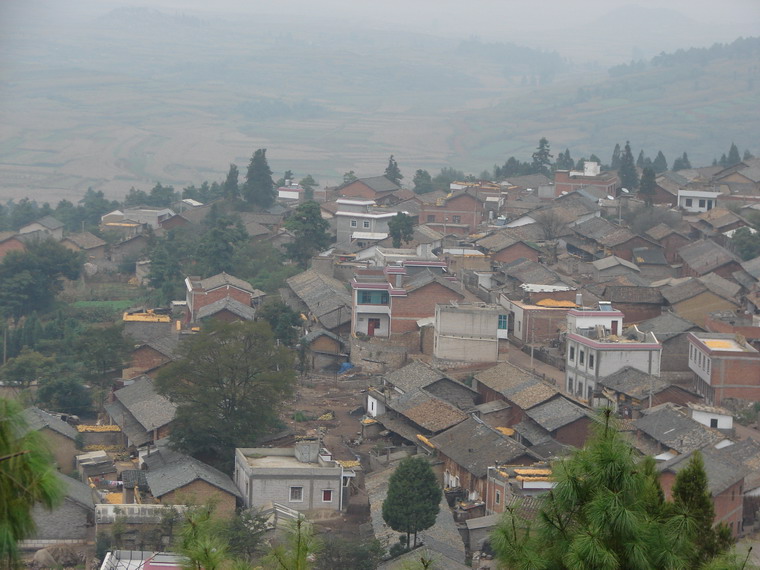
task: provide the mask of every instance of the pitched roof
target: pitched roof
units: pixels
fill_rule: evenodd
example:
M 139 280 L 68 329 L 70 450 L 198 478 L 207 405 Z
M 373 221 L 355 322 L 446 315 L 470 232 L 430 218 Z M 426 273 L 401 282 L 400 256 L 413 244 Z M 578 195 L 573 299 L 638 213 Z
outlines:
M 530 372 L 505 361 L 485 370 L 476 373 L 475 378 L 478 382 L 491 389 L 500 393 L 520 385 L 530 380 L 536 379 L 536 376 Z
M 734 254 L 711 240 L 699 240 L 699 241 L 686 245 L 678 250 L 678 254 L 690 268 L 700 274 L 705 274 L 730 262 L 740 263 L 738 259 Z
M 601 217 L 592 217 L 592 218 L 572 226 L 572 230 L 579 235 L 593 241 L 597 242 L 607 236 L 614 233 L 621 228 Z
M 0 243 L 1 243 L 17 236 L 17 233 L 13 231 L 0 231 Z
M 34 221 L 30 223 L 37 223 L 43 226 L 48 229 L 53 230 L 61 228 L 65 225 L 62 222 L 52 216 L 49 215 Z
M 223 286 L 232 286 L 255 295 L 257 290 L 251 286 L 251 284 L 234 276 L 230 275 L 225 272 L 223 272 L 205 279 L 200 280 L 199 284 L 206 292 Z
M 305 303 L 312 314 L 317 317 L 325 328 L 332 329 L 351 320 L 352 304 L 351 296 L 347 291 L 345 285 L 336 279 L 327 276 L 311 269 L 285 280 L 293 292 Z
M 338 187 L 338 190 L 356 182 L 361 182 L 376 192 L 380 193 L 389 192 L 400 189 L 400 186 L 395 183 L 384 175 L 378 176 L 364 178 L 360 178 L 357 180 L 346 183 Z
M 476 245 L 492 252 L 498 252 L 519 242 L 522 240 L 512 235 L 508 229 L 496 231 L 476 241 Z
M 214 315 L 224 310 L 226 310 L 246 320 L 251 321 L 255 319 L 256 312 L 254 308 L 244 304 L 233 298 L 229 297 L 225 297 L 202 307 L 197 311 L 197 319 L 203 319 Z
M 526 410 L 526 414 L 541 427 L 551 432 L 587 416 L 587 411 L 563 396 L 551 400 Z
M 702 330 L 696 324 L 671 312 L 665 312 L 660 315 L 651 319 L 642 322 L 637 325 L 638 329 L 643 332 L 653 332 L 660 342 L 666 341 L 678 335 L 695 329 Z
M 718 450 L 713 448 L 705 448 L 700 450 L 703 457 L 705 471 L 708 481 L 708 489 L 714 497 L 739 481 L 745 476 L 746 470 L 741 464 L 733 458 L 726 448 Z M 688 466 L 694 450 L 677 456 L 656 466 L 659 472 L 669 471 L 677 474 Z
M 534 378 L 512 388 L 505 389 L 502 393 L 508 400 L 524 410 L 526 410 L 553 398 L 560 393 L 558 390 L 549 384 L 539 379 Z
M 95 503 L 92 494 L 92 489 L 86 484 L 73 478 L 56 471 L 55 475 L 64 488 L 65 497 L 87 509 L 94 511 L 95 507 Z
M 541 459 L 531 453 L 527 448 L 513 439 L 504 435 L 476 418 L 470 417 L 468 419 L 430 439 L 435 448 L 476 477 L 481 478 L 486 476 L 488 467 L 497 463 L 504 464 L 512 463 L 523 456 L 529 456 L 536 460 Z
M 76 439 L 78 432 L 70 425 L 59 418 L 39 408 L 33 406 L 25 409 L 23 415 L 25 421 L 30 430 L 38 431 L 44 428 L 48 428 L 70 439 Z
M 460 296 L 463 296 L 459 283 L 446 278 L 440 275 L 433 273 L 430 269 L 426 268 L 425 270 L 417 273 L 404 283 L 404 288 L 408 293 L 415 291 L 435 282 L 449 289 L 453 292 Z
M 614 247 L 625 243 L 637 237 L 642 237 L 635 234 L 626 228 L 617 228 L 617 229 L 598 238 L 598 242 L 603 245 L 609 247 Z
M 411 421 L 432 433 L 436 433 L 453 426 L 466 419 L 468 415 L 442 399 L 433 396 L 422 390 L 415 390 L 387 403 L 388 406 L 395 410 Z
M 741 264 L 744 270 L 755 278 L 760 280 L 760 256 L 756 257 L 756 258 L 746 261 Z
M 654 304 L 660 305 L 664 304 L 664 300 L 663 295 L 659 288 L 643 286 L 606 285 L 603 290 L 602 295 L 604 300 L 616 303 L 631 303 Z
M 636 399 L 641 400 L 649 396 L 650 392 L 654 395 L 669 387 L 669 383 L 656 376 L 641 371 L 629 366 L 627 366 L 612 374 L 598 380 L 597 383 L 607 387 L 615 391 Z
M 404 392 L 410 392 L 416 388 L 423 388 L 447 376 L 444 373 L 420 361 L 416 360 L 411 363 L 403 367 L 385 375 L 385 381 L 399 388 Z
M 678 231 L 668 225 L 664 223 L 659 223 L 645 232 L 647 235 L 656 241 L 659 241 L 664 238 L 674 233 L 679 233 Z
M 502 269 L 505 275 L 510 278 L 522 283 L 551 285 L 565 282 L 558 274 L 548 268 L 544 265 L 525 258 L 520 258 L 507 264 L 502 265 Z
M 676 304 L 685 300 L 690 299 L 709 290 L 698 280 L 693 278 L 686 281 L 670 286 L 662 287 L 661 291 L 664 298 L 672 305 Z
M 716 273 L 712 272 L 701 276 L 697 279 L 712 292 L 722 297 L 732 300 L 736 299 L 741 291 L 742 287 L 738 284 L 728 280 Z
M 82 249 L 91 249 L 106 245 L 106 242 L 100 238 L 89 232 L 78 233 L 70 234 L 63 239 L 70 241 Z
M 208 483 L 219 489 L 240 498 L 240 492 L 229 477 L 220 471 L 196 459 L 169 449 L 167 444 L 161 439 L 157 444 L 157 451 L 149 456 L 146 481 L 154 497 L 159 498 L 173 491 L 178 490 L 195 481 L 200 480 Z
M 633 261 L 638 264 L 661 265 L 669 265 L 662 248 L 654 247 L 649 248 L 645 247 L 638 248 L 633 248 L 632 252 L 633 254 Z
M 710 428 L 694 420 L 669 403 L 665 403 L 642 411 L 642 416 L 635 420 L 636 428 L 664 446 L 679 453 L 686 453 L 710 445 L 714 445 L 726 437 L 717 430 Z
M 593 261 L 592 264 L 596 270 L 600 271 L 618 266 L 622 266 L 637 272 L 640 271 L 637 265 L 614 255 L 611 255 L 604 258 Z
M 122 404 L 147 432 L 166 425 L 174 419 L 176 409 L 176 405 L 163 396 L 159 395 L 155 390 L 153 380 L 147 376 L 143 376 L 131 384 L 114 392 L 115 399 Z

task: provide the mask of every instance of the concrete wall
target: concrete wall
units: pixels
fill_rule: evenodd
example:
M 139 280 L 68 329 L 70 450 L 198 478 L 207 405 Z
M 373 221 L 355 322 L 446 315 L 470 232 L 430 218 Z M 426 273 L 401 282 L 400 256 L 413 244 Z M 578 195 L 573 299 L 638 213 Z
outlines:
M 496 335 L 500 310 L 471 307 L 459 307 L 438 305 L 436 309 L 436 320 L 434 350 L 435 357 L 441 359 L 475 362 L 496 362 L 498 358 L 498 339 Z
M 75 466 L 75 457 L 79 452 L 76 448 L 75 441 L 59 433 L 48 428 L 43 428 L 40 432 L 47 442 L 50 450 L 58 467 L 61 472 L 67 474 L 73 471 Z

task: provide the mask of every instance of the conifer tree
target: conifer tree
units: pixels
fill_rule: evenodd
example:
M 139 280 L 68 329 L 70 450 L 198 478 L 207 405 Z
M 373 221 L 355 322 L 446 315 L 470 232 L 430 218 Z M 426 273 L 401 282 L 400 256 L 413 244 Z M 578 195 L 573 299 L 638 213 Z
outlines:
M 668 164 L 666 159 L 664 155 L 660 149 L 653 163 L 653 168 L 656 174 L 659 174 L 668 170 Z
M 639 179 L 631 150 L 630 143 L 627 141 L 620 160 L 619 175 L 622 186 L 623 187 L 631 191 L 637 189 L 639 185 Z
M 691 165 L 686 152 L 684 152 L 682 157 L 676 158 L 673 164 L 673 172 L 681 170 L 690 169 Z M 717 161 L 714 161 L 713 166 L 717 165 Z
M 639 192 L 642 196 L 647 206 L 651 206 L 653 197 L 655 193 L 656 181 L 656 176 L 654 170 L 647 166 L 643 171 L 640 183 L 640 190 Z
M 385 176 L 397 185 L 400 185 L 400 181 L 404 178 L 394 158 L 394 154 L 389 157 L 388 167 L 387 165 L 385 172 Z
M 235 199 L 239 198 L 239 173 L 237 165 L 231 162 L 227 176 L 223 185 L 223 196 L 227 199 Z
M 732 142 L 727 158 L 727 166 L 731 166 L 741 162 L 741 157 L 738 149 L 735 143 Z
M 398 532 L 406 533 L 407 540 L 406 544 L 410 547 L 416 546 L 417 540 L 417 533 L 431 527 L 434 523 L 439 510 L 439 505 L 442 492 L 430 465 L 427 460 L 420 456 L 411 456 L 402 460 L 390 478 L 387 495 L 382 507 L 383 520 L 394 530 Z M 413 533 L 415 542 L 410 542 L 410 537 Z
M 643 169 L 643 168 L 645 164 L 645 157 L 643 149 L 639 153 L 636 163 L 637 168 Z
M 537 174 L 539 173 L 548 176 L 551 174 L 551 162 L 552 156 L 550 152 L 550 146 L 548 141 L 544 136 L 539 140 L 539 144 L 536 150 L 532 155 L 532 161 L 531 168 L 533 172 Z
M 274 204 L 276 193 L 272 176 L 272 172 L 268 164 L 266 157 L 266 149 L 257 149 L 251 159 L 248 168 L 243 193 L 247 202 L 254 205 L 264 208 L 270 207 Z
M 621 151 L 619 143 L 616 143 L 612 156 L 610 166 L 611 170 L 618 170 L 620 167 L 621 155 Z

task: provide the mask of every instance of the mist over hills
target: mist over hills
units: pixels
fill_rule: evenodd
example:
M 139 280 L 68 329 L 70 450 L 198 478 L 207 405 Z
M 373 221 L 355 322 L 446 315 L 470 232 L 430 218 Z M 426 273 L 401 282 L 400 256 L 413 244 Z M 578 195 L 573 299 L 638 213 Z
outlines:
M 694 163 L 708 163 L 735 141 L 740 148 L 752 148 L 758 128 L 757 58 L 721 58 L 672 70 L 652 67 L 610 78 L 606 66 L 571 57 L 548 42 L 517 43 L 515 34 L 498 40 L 485 37 L 454 37 L 398 31 L 335 20 L 276 15 L 222 17 L 129 7 L 77 19 L 65 35 L 57 32 L 55 19 L 42 18 L 10 31 L 3 44 L 0 118 L 0 200 L 29 195 L 43 201 L 79 197 L 89 186 L 121 198 L 131 187 L 148 188 L 158 181 L 180 187 L 223 178 L 231 161 L 244 169 L 254 149 L 264 147 L 275 174 L 290 168 L 298 175 L 310 173 L 321 183 L 337 182 L 348 169 L 360 175 L 378 174 L 392 152 L 409 180 L 417 167 L 435 171 L 446 165 L 476 173 L 502 163 L 509 154 L 528 158 L 540 136 L 548 137 L 556 153 L 568 146 L 575 157 L 595 153 L 606 159 L 615 143 L 627 140 L 653 156 L 660 148 L 671 159 L 686 150 Z M 634 16 L 625 12 L 588 20 L 598 35 L 581 33 L 565 44 L 569 53 L 582 44 L 601 54 L 601 31 L 614 35 L 616 20 Z M 660 25 L 701 25 L 664 9 Z M 640 54 L 660 53 L 666 41 L 650 41 Z

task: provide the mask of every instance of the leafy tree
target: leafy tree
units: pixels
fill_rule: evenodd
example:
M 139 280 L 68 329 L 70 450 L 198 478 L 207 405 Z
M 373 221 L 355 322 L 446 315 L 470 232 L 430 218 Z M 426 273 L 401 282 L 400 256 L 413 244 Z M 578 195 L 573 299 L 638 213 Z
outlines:
M 123 334 L 123 327 L 119 325 L 112 325 L 107 327 L 93 326 L 81 333 L 75 346 L 78 361 L 83 365 L 88 377 L 94 379 L 102 379 L 109 373 L 119 370 L 126 364 L 133 345 Z
M 208 231 L 204 233 L 197 247 L 196 260 L 202 275 L 207 276 L 215 275 L 221 272 L 230 272 L 234 269 L 233 258 L 236 248 L 248 239 L 248 235 L 240 221 L 234 224 L 232 219 L 227 217 L 219 217 Z
M 29 430 L 24 420 L 20 406 L 11 400 L 0 399 L 0 565 L 7 568 L 15 567 L 18 560 L 17 542 L 33 535 L 35 528 L 32 512 L 33 507 L 38 504 L 48 509 L 52 509 L 63 502 L 64 492 L 63 485 L 56 476 L 53 461 L 39 432 L 34 430 Z
M 262 550 L 264 535 L 268 529 L 267 524 L 267 517 L 253 507 L 239 511 L 227 522 L 222 532 L 230 554 L 238 559 L 248 563 L 252 563 L 257 554 Z
M 348 184 L 358 179 L 353 170 L 350 171 L 343 174 L 343 184 Z
M 756 233 L 752 233 L 749 228 L 742 227 L 734 233 L 730 241 L 732 248 L 741 259 L 746 261 L 754 258 L 760 256 L 760 232 Z
M 265 559 L 268 568 L 280 570 L 308 570 L 314 567 L 312 559 L 321 549 L 321 543 L 315 536 L 312 524 L 302 517 L 290 522 L 285 544 L 275 546 L 270 552 Z
M 558 156 L 554 167 L 558 170 L 570 170 L 575 167 L 575 163 L 571 157 L 569 149 L 566 148 L 565 152 L 560 152 Z
M 395 160 L 393 155 L 390 155 L 388 165 L 385 170 L 385 176 L 397 185 L 400 185 L 400 183 L 403 178 L 403 176 Z
M 239 171 L 237 165 L 230 163 L 229 170 L 223 185 L 223 195 L 225 199 L 230 199 L 234 200 L 240 198 L 239 179 Z
M 738 149 L 735 143 L 732 142 L 727 158 L 726 165 L 731 166 L 741 162 L 741 157 Z
M 696 522 L 696 539 L 691 561 L 695 566 L 705 562 L 726 551 L 731 547 L 732 541 L 730 529 L 723 523 L 713 528 L 715 513 L 711 494 L 708 488 L 708 479 L 705 471 L 703 458 L 700 451 L 695 451 L 684 469 L 678 473 L 672 489 L 674 510 L 685 514 Z
M 90 391 L 84 386 L 80 380 L 70 372 L 50 379 L 43 378 L 36 393 L 36 401 L 48 410 L 71 413 L 80 415 L 92 411 L 92 396 Z
M 308 201 L 299 205 L 285 221 L 285 227 L 293 233 L 295 237 L 294 242 L 286 244 L 286 250 L 289 257 L 305 268 L 308 262 L 314 254 L 328 247 L 332 240 L 331 236 L 328 232 L 329 224 L 322 216 L 319 204 L 313 201 Z
M 678 158 L 676 158 L 673 164 L 673 171 L 677 171 L 682 170 L 691 169 L 691 165 L 686 152 L 684 152 L 682 156 Z
M 394 217 L 390 219 L 388 223 L 389 233 L 393 241 L 393 247 L 397 248 L 401 247 L 402 239 L 406 244 L 412 240 L 414 233 L 414 226 L 413 219 L 408 215 L 403 212 L 398 212 Z
M 38 352 L 31 350 L 25 346 L 19 355 L 11 359 L 4 365 L 0 369 L 0 378 L 6 383 L 24 389 L 29 387 L 32 383 L 41 381 L 45 379 L 49 380 L 57 376 L 59 372 L 59 367 L 54 357 L 45 356 Z
M 415 173 L 413 180 L 414 187 L 413 190 L 416 194 L 422 194 L 433 191 L 434 189 L 432 178 L 428 170 L 418 169 Z
M 257 318 L 262 319 L 268 323 L 276 338 L 288 346 L 293 346 L 298 338 L 299 332 L 299 328 L 303 323 L 299 313 L 295 312 L 287 305 L 283 302 L 278 300 L 267 300 L 263 305 L 258 312 Z
M 610 166 L 611 170 L 619 170 L 621 163 L 621 153 L 620 144 L 616 143 L 612 156 Z
M 632 449 L 611 423 L 611 413 L 607 409 L 595 433 L 583 448 L 552 466 L 557 486 L 545 496 L 540 512 L 534 524 L 523 520 L 515 509 L 508 509 L 503 520 L 492 535 L 492 544 L 500 561 L 508 568 L 560 569 L 581 568 L 597 569 L 688 568 L 687 561 L 694 547 L 693 521 L 681 515 L 664 517 L 655 469 L 637 461 Z
M 63 290 L 63 278 L 77 279 L 82 266 L 82 256 L 78 253 L 70 250 L 51 239 L 29 243 L 25 252 L 13 251 L 8 253 L 0 264 L 0 288 L 3 292 L 0 302 L 0 313 L 16 318 L 34 311 L 45 311 L 51 307 L 57 294 Z
M 543 136 L 539 141 L 538 147 L 532 155 L 532 159 L 531 168 L 533 173 L 540 173 L 550 177 L 551 173 L 552 156 L 550 153 L 550 146 L 548 140 Z
M 375 570 L 383 557 L 384 551 L 381 543 L 375 539 L 361 542 L 345 540 L 339 537 L 328 537 L 323 542 L 321 549 L 315 563 L 315 570 L 329 570 L 342 569 L 363 570 Z
M 660 149 L 652 165 L 655 173 L 659 174 L 668 171 L 668 164 L 666 159 L 664 155 Z
M 306 200 L 309 201 L 313 200 L 315 187 L 318 186 L 318 182 L 313 178 L 311 174 L 308 174 L 307 176 L 301 179 L 299 183 L 304 189 L 304 195 Z
M 438 190 L 448 191 L 452 182 L 459 180 L 463 180 L 465 176 L 464 172 L 455 169 L 451 167 L 443 167 L 440 171 L 433 179 L 434 188 Z
M 621 157 L 619 172 L 619 176 L 623 187 L 629 190 L 635 190 L 639 185 L 639 179 L 629 142 L 626 142 L 623 153 Z
M 650 167 L 645 167 L 642 173 L 639 192 L 642 195 L 647 206 L 651 206 L 657 183 L 656 182 L 656 176 L 654 170 Z
M 180 358 L 162 370 L 157 379 L 158 391 L 178 405 L 175 424 L 170 437 L 175 448 L 223 467 L 231 467 L 234 447 L 252 447 L 261 435 L 277 423 L 279 406 L 292 392 L 295 375 L 293 369 L 293 354 L 288 348 L 277 346 L 268 323 L 258 322 L 212 323 L 180 346 Z
M 242 193 L 247 202 L 262 208 L 267 208 L 273 205 L 276 197 L 276 192 L 272 178 L 272 172 L 268 164 L 266 157 L 266 149 L 258 149 L 254 153 L 249 163 L 245 182 Z
M 592 153 L 590 157 L 589 156 L 589 161 L 594 162 L 595 162 L 601 166 L 602 164 L 602 162 L 600 158 L 596 155 Z
M 407 545 L 416 546 L 417 542 L 417 533 L 431 527 L 434 523 L 440 507 L 441 489 L 428 461 L 421 456 L 410 456 L 401 461 L 389 480 L 388 492 L 382 507 L 383 520 L 394 530 L 406 534 Z M 410 543 L 410 538 L 413 533 L 415 542 Z

